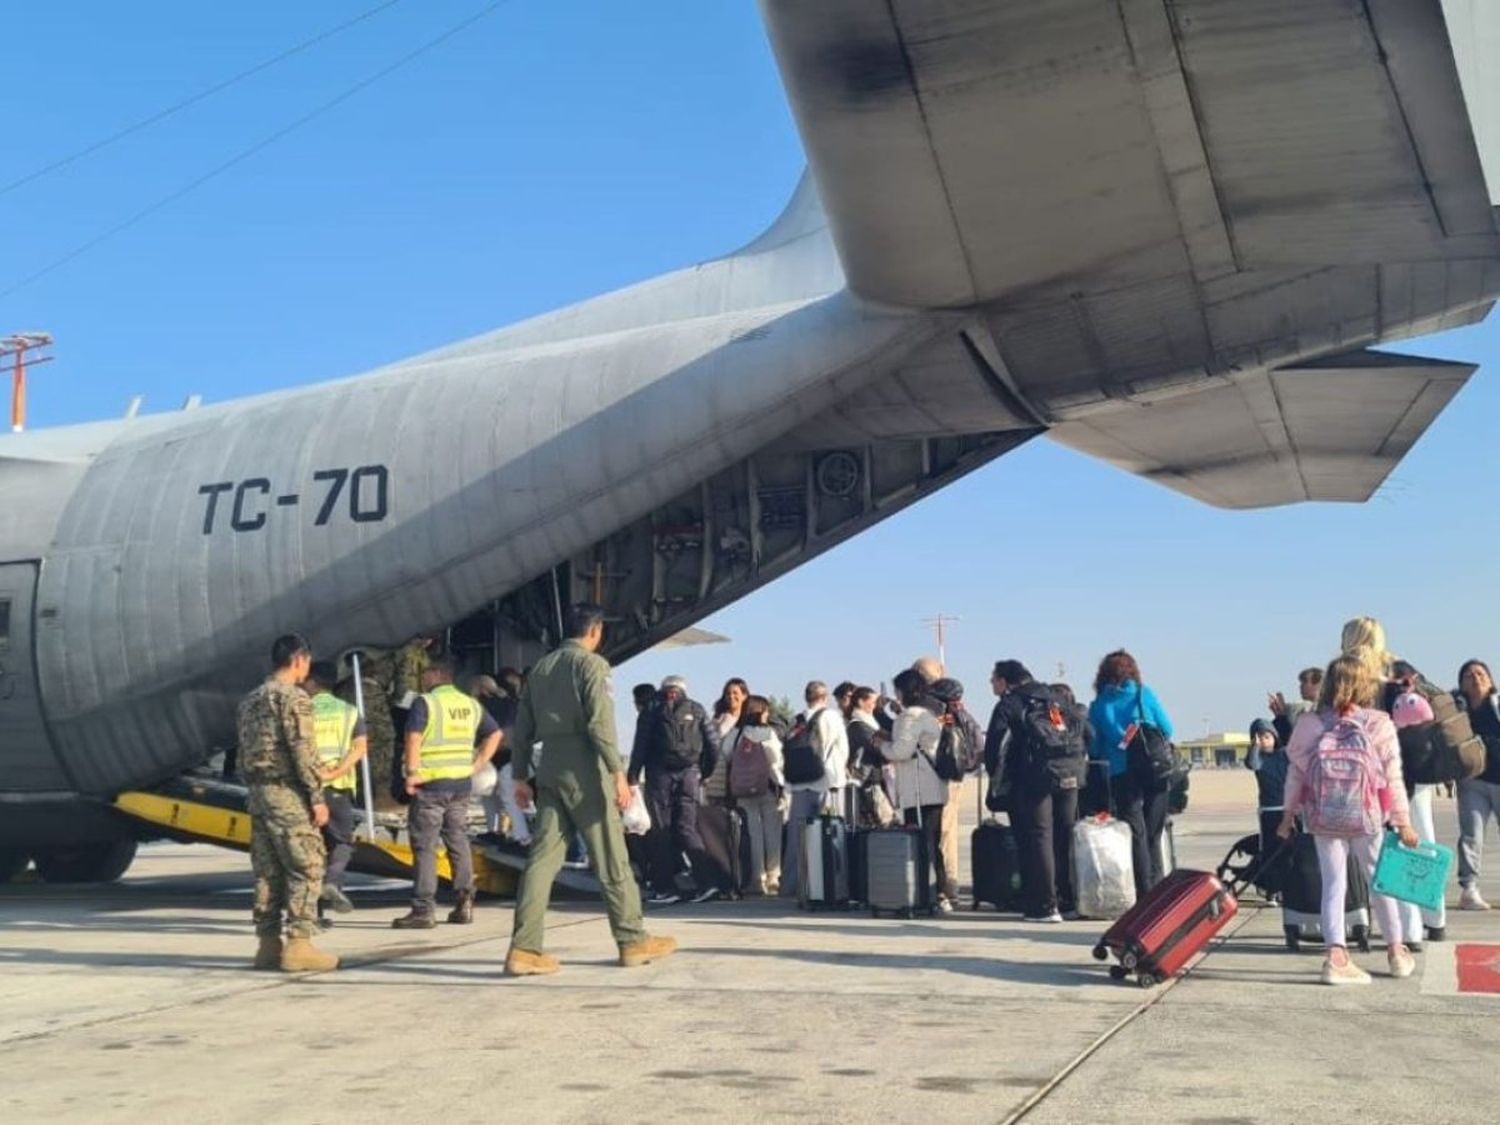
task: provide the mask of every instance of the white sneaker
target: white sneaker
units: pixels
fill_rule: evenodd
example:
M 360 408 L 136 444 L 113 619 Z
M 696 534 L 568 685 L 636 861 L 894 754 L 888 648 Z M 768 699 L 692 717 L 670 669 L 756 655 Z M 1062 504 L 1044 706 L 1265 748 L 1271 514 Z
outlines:
M 1409 977 L 1414 973 L 1416 965 L 1414 958 L 1408 950 L 1402 948 L 1388 951 L 1388 963 L 1390 975 L 1395 978 L 1402 979 Z
M 1061 924 L 1064 920 L 1061 914 L 1054 911 L 1046 915 L 1026 915 L 1023 920 L 1028 923 L 1045 924 Z
M 721 896 L 718 888 L 714 887 L 709 887 L 695 895 L 691 901 L 695 904 L 703 904 L 714 900 Z
M 667 906 L 676 904 L 682 901 L 681 896 L 674 893 L 659 893 L 651 895 L 646 901 L 648 906 Z
M 1321 982 L 1329 986 L 1360 985 L 1372 983 L 1370 975 L 1350 960 L 1341 966 L 1336 965 L 1330 960 L 1325 959 L 1322 967 Z
M 1491 909 L 1490 904 L 1485 901 L 1476 885 L 1470 885 L 1462 889 L 1459 902 L 1459 908 L 1468 911 L 1487 911 Z
M 939 897 L 937 901 L 937 911 L 941 914 L 951 914 L 954 908 L 952 902 L 946 897 Z

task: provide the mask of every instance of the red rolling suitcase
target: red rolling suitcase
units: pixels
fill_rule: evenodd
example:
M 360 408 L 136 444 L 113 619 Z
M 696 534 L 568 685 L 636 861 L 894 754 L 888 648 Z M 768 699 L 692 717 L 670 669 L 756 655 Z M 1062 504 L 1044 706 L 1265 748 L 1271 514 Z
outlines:
M 1103 962 L 1113 953 L 1119 962 L 1109 968 L 1112 978 L 1124 979 L 1133 973 L 1141 987 L 1151 987 L 1177 974 L 1237 913 L 1238 905 L 1234 893 L 1213 874 L 1178 868 L 1160 882 L 1107 930 L 1093 950 L 1093 957 Z

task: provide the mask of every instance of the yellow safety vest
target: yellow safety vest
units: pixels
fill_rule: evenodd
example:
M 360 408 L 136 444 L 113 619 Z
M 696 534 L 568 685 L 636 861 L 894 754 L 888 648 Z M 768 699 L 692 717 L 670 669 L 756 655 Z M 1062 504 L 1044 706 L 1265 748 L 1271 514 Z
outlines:
M 427 722 L 423 734 L 419 773 L 425 781 L 466 778 L 472 774 L 476 740 L 482 715 L 481 703 L 449 684 L 443 684 L 422 696 L 427 708 Z
M 320 766 L 327 771 L 335 768 L 350 751 L 358 715 L 357 709 L 324 691 L 312 699 L 314 718 L 315 744 Z M 328 788 L 353 792 L 355 788 L 355 776 L 353 770 L 341 777 L 326 783 Z

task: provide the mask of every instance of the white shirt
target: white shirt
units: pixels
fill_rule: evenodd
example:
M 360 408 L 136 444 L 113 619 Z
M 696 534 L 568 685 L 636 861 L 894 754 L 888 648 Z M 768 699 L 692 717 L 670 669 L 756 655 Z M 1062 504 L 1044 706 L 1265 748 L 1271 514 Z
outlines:
M 847 769 L 849 746 L 846 727 L 841 712 L 836 704 L 829 704 L 824 706 L 813 729 L 813 744 L 824 760 L 825 784 L 831 790 L 840 790 L 848 784 Z

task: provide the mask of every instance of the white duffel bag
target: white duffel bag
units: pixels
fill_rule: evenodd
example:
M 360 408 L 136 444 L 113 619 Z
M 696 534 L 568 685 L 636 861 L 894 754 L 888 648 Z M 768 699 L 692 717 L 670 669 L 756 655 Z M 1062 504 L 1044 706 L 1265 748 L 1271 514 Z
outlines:
M 1089 817 L 1074 825 L 1072 852 L 1076 908 L 1080 915 L 1094 919 L 1116 919 L 1130 909 L 1137 902 L 1132 857 L 1132 834 L 1128 824 L 1112 818 Z

